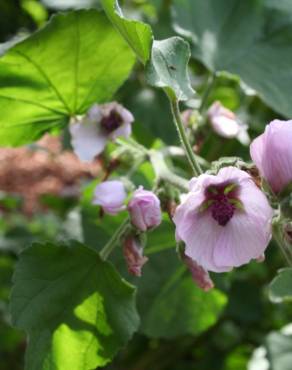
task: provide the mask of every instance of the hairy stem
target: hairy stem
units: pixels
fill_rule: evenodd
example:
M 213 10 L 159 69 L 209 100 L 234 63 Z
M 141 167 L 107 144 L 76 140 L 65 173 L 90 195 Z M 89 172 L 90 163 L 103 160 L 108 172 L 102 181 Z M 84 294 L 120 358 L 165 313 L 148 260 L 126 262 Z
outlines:
M 153 150 L 149 152 L 151 162 L 155 172 L 158 179 L 158 180 L 162 180 L 167 182 L 176 187 L 184 191 L 188 191 L 189 187 L 188 186 L 188 181 L 185 179 L 177 175 L 170 171 L 165 162 L 164 157 L 162 153 L 154 150 Z
M 178 101 L 175 99 L 171 99 L 170 97 L 170 101 L 174 122 L 176 127 L 182 144 L 189 162 L 196 177 L 203 173 L 202 172 L 200 165 L 197 160 L 193 152 L 193 150 L 186 134 L 186 133 L 180 114 Z
M 276 242 L 278 245 L 286 261 L 289 266 L 292 266 L 292 257 L 291 253 L 290 248 L 287 248 L 287 246 L 281 231 L 281 225 L 278 223 L 276 221 L 273 225 L 273 237 Z
M 99 254 L 100 254 L 100 257 L 104 260 L 106 260 L 117 245 L 120 241 L 123 236 L 125 235 L 128 230 L 130 226 L 130 222 L 128 217 L 127 217 L 118 228 L 110 239 L 102 249 Z

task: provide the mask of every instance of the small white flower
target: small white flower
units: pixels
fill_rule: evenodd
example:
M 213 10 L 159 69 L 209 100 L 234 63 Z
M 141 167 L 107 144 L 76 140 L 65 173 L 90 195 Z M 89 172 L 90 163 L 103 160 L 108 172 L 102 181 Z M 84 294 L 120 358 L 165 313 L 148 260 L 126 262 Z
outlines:
M 93 105 L 86 115 L 81 120 L 70 125 L 71 143 L 75 153 L 79 158 L 80 160 L 87 161 L 93 160 L 95 156 L 101 153 L 104 149 L 108 140 L 114 140 L 120 136 L 128 137 L 131 133 L 131 123 L 135 120 L 132 114 L 118 103 L 113 102 L 102 105 Z
M 211 106 L 208 111 L 208 117 L 211 125 L 213 129 L 218 135 L 229 139 L 233 138 L 237 138 L 243 145 L 247 145 L 251 142 L 247 130 L 248 128 L 246 124 L 242 123 L 234 113 L 228 109 L 223 106 L 220 102 L 216 101 Z

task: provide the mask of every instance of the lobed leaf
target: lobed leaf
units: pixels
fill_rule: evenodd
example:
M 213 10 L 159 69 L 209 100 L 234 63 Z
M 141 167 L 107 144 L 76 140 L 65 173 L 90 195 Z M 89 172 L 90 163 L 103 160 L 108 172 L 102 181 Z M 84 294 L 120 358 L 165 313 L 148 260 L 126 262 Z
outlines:
M 36 140 L 47 130 L 65 125 L 71 116 L 82 114 L 94 103 L 101 103 L 109 100 L 131 71 L 135 58 L 132 52 L 125 42 L 110 24 L 104 15 L 95 10 L 84 11 L 55 15 L 45 28 L 11 48 L 0 60 L 0 107 L 1 111 L 0 122 L 0 145 L 21 145 Z
M 139 21 L 126 19 L 123 15 L 117 0 L 101 0 L 101 3 L 108 17 L 124 38 L 135 52 L 143 64 L 147 62 L 150 57 L 151 46 L 153 37 L 151 28 L 149 25 Z
M 150 84 L 157 87 L 163 88 L 172 99 L 185 100 L 190 98 L 195 94 L 191 87 L 189 77 L 187 71 L 187 66 L 190 56 L 190 51 L 189 44 L 180 37 L 173 37 L 168 39 L 160 41 L 154 41 L 151 55 L 151 59 L 147 66 L 146 72 L 146 76 L 149 83 Z
M 139 325 L 139 319 L 135 306 L 135 288 L 122 279 L 110 263 L 102 261 L 94 251 L 79 243 L 73 241 L 70 245 L 36 244 L 22 252 L 13 278 L 14 286 L 12 291 L 10 308 L 13 324 L 17 327 L 26 331 L 29 336 L 29 344 L 26 355 L 26 370 L 88 370 L 103 366 L 110 361 L 120 347 L 125 345 Z

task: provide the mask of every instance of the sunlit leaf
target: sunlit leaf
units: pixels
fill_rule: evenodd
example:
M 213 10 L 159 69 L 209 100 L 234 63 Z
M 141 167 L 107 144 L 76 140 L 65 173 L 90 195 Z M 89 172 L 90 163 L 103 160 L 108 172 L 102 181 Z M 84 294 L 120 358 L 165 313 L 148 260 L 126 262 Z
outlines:
M 59 14 L 52 18 L 45 28 L 11 48 L 0 60 L 0 145 L 18 145 L 33 141 L 50 128 L 66 124 L 71 116 L 82 114 L 95 102 L 103 102 L 109 100 L 117 89 L 127 77 L 133 65 L 135 58 L 130 48 L 112 26 L 105 16 L 95 10 Z
M 152 41 L 152 34 L 151 27 L 144 23 L 139 21 L 126 19 L 123 15 L 121 9 L 117 0 L 101 0 L 101 3 L 106 13 L 109 18 L 135 52 L 140 60 L 145 64 L 148 60 L 150 56 L 151 47 Z
M 102 261 L 94 251 L 74 241 L 70 246 L 49 244 L 35 244 L 22 252 L 14 276 L 14 286 L 11 298 L 11 313 L 14 325 L 26 331 L 29 336 L 29 345 L 26 356 L 26 370 L 90 370 L 104 365 L 110 361 L 119 348 L 127 342 L 139 325 L 139 320 L 135 307 L 135 289 L 122 279 L 110 263 Z

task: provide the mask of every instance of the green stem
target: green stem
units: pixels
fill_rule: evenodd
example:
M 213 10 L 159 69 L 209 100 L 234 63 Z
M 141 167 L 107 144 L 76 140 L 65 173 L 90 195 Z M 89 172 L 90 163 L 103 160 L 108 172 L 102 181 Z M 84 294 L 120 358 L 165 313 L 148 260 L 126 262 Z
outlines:
M 186 134 L 185 128 L 181 119 L 181 118 L 178 101 L 176 99 L 172 99 L 170 98 L 171 107 L 174 120 L 180 139 L 185 151 L 186 155 L 195 175 L 196 176 L 200 176 L 198 175 L 202 174 L 202 170 L 193 152 L 193 150 Z
M 207 103 L 208 98 L 213 87 L 216 79 L 216 75 L 217 74 L 213 73 L 209 76 L 209 78 L 207 82 L 207 86 L 203 94 L 200 106 L 198 110 L 201 115 L 204 111 L 205 107 Z
M 280 224 L 276 223 L 274 223 L 273 228 L 273 237 L 276 242 L 278 245 L 286 261 L 289 266 L 292 266 L 292 259 L 291 252 L 286 248 L 286 244 L 284 240 L 283 241 L 283 236 L 280 229 Z
M 163 180 L 184 191 L 188 191 L 189 190 L 188 181 L 185 179 L 175 174 L 169 170 L 165 162 L 164 157 L 162 153 L 154 150 L 153 150 L 149 152 L 151 162 L 155 172 L 158 179 L 159 180 Z
M 99 254 L 100 254 L 101 259 L 106 260 L 117 245 L 120 241 L 120 240 L 128 230 L 130 223 L 129 218 L 127 217 L 118 228 L 113 235 L 100 252 Z

